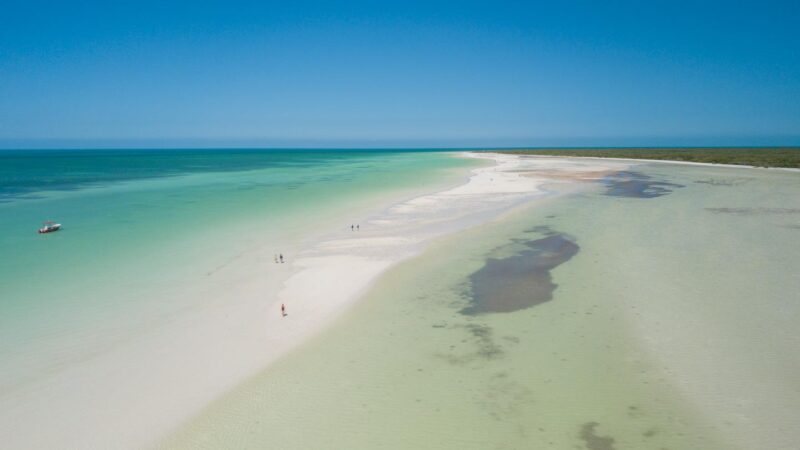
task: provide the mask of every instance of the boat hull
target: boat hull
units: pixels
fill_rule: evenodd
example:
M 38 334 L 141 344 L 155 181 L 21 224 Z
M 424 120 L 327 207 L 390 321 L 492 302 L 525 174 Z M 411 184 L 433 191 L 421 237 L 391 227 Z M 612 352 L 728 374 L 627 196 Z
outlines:
M 55 225 L 57 226 L 44 227 L 39 229 L 38 232 L 39 234 L 43 234 L 55 232 L 60 230 L 60 225 Z

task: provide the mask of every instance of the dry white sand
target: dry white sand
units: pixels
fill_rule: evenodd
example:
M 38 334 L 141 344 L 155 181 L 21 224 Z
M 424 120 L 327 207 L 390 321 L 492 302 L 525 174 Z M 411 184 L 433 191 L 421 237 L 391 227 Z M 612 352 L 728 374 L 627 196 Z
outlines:
M 84 361 L 80 361 L 11 392 L 0 394 L 0 440 L 3 448 L 139 448 L 151 444 L 212 401 L 330 324 L 389 267 L 422 251 L 433 239 L 500 217 L 521 204 L 550 195 L 545 186 L 550 183 L 575 183 L 580 176 L 625 169 L 629 164 L 618 161 L 556 158 L 520 158 L 516 156 L 486 153 L 462 153 L 462 157 L 479 158 L 494 161 L 494 165 L 473 170 L 468 182 L 460 186 L 395 204 L 375 214 L 360 219 L 360 231 L 338 230 L 285 253 L 287 264 L 272 263 L 273 244 L 262 242 L 213 275 L 216 279 L 212 288 L 197 293 L 189 289 L 183 295 L 197 295 L 198 307 L 172 316 Z M 286 304 L 288 316 L 281 317 L 279 305 Z

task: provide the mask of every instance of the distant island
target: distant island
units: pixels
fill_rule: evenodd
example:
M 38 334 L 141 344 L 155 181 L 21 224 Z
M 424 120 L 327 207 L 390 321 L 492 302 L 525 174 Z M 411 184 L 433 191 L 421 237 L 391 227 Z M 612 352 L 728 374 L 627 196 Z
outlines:
M 704 147 L 702 148 L 569 148 L 501 149 L 492 151 L 503 153 L 529 155 L 615 158 L 665 160 L 701 163 L 744 165 L 762 167 L 800 168 L 800 147 Z

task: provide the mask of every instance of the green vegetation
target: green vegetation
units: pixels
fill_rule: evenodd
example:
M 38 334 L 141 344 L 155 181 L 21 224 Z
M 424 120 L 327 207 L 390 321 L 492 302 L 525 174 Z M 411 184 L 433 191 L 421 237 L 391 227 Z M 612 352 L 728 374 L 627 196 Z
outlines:
M 739 148 L 732 148 L 592 148 L 550 149 L 546 148 L 495 150 L 502 153 L 538 155 L 585 157 L 598 157 L 667 160 L 706 163 L 746 165 L 761 167 L 779 167 L 800 168 L 800 147 L 761 147 Z

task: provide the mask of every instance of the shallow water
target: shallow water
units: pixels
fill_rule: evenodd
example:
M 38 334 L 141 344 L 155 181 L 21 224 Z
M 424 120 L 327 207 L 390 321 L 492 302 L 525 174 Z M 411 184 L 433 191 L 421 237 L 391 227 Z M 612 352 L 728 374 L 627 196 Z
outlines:
M 122 349 L 149 336 L 191 311 L 213 304 L 236 305 L 237 287 L 255 285 L 254 291 L 277 276 L 272 255 L 289 252 L 308 236 L 341 228 L 375 204 L 456 183 L 477 163 L 443 153 L 367 152 L 171 151 L 119 151 L 0 152 L 0 311 L 0 417 L 0 441 L 17 448 L 32 448 L 39 437 L 24 433 L 37 428 L 80 422 L 74 417 L 60 417 L 46 406 L 62 376 L 110 355 L 119 354 L 115 370 L 137 362 L 146 365 L 148 355 L 132 355 L 129 360 Z M 88 403 L 98 383 L 67 378 L 75 387 L 63 391 L 85 392 Z M 58 220 L 65 226 L 57 233 L 38 235 L 36 230 L 44 219 Z M 9 421 L 24 410 L 26 418 L 39 416 L 41 425 L 21 419 L 15 426 Z M 23 395 L 41 402 L 19 404 Z M 205 354 L 186 355 L 186 363 Z
M 656 196 L 608 196 L 605 184 L 543 202 L 507 218 L 442 240 L 422 256 L 391 270 L 368 295 L 332 328 L 218 401 L 162 444 L 169 448 L 447 448 L 668 449 L 793 448 L 800 436 L 793 425 L 800 417 L 800 359 L 795 325 L 800 318 L 800 281 L 795 272 L 800 263 L 800 215 L 790 212 L 800 207 L 800 178 L 797 174 L 756 170 L 642 164 L 634 169 L 661 186 L 684 185 Z

